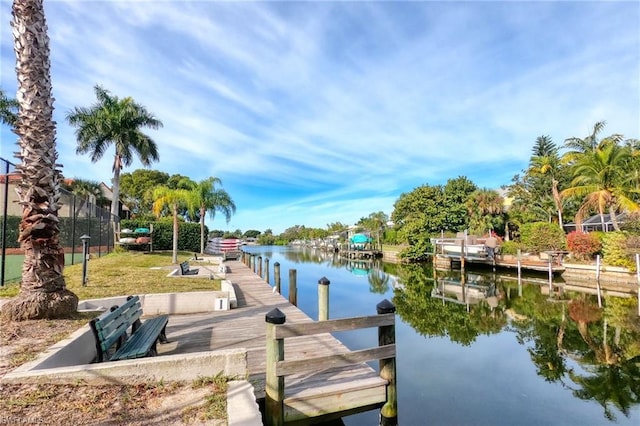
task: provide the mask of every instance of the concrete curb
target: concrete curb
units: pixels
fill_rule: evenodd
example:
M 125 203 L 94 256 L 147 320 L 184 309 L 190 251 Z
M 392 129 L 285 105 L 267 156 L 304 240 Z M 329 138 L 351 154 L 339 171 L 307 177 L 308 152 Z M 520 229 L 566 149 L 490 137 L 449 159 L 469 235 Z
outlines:
M 227 400 L 228 426 L 263 426 L 262 417 L 255 399 L 254 390 L 253 386 L 247 381 L 232 381 L 228 383 Z

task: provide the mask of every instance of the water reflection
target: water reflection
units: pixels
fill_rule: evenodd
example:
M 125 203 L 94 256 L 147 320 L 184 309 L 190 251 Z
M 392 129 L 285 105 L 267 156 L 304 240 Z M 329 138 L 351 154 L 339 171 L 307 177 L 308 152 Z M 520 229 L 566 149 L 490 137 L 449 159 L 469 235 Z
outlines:
M 403 289 L 395 292 L 394 300 L 400 317 L 422 335 L 430 337 L 448 337 L 452 342 L 469 346 L 478 336 L 498 333 L 505 328 L 515 331 L 520 344 L 529 344 L 529 355 L 537 370 L 537 374 L 549 382 L 559 382 L 577 398 L 596 401 L 602 406 L 605 418 L 616 421 L 616 410 L 628 417 L 632 407 L 640 403 L 640 322 L 637 312 L 637 298 L 607 296 L 602 308 L 598 307 L 596 296 L 584 292 L 566 291 L 559 282 L 553 286 L 558 290 L 550 292 L 547 284 L 520 282 L 509 277 L 492 274 L 448 272 L 434 275 L 427 269 L 417 266 L 396 266 L 396 270 Z
M 485 383 L 487 391 L 482 403 L 457 424 L 470 424 L 472 417 L 485 424 L 532 424 L 536 418 L 539 424 L 564 424 L 569 417 L 582 424 L 601 424 L 608 421 L 619 424 L 635 424 L 640 404 L 640 322 L 637 297 L 633 294 L 603 293 L 600 308 L 593 288 L 581 288 L 559 279 L 550 284 L 545 276 L 525 276 L 521 279 L 499 271 L 471 272 L 461 275 L 459 271 L 435 271 L 428 265 L 402 265 L 349 260 L 317 249 L 251 248 L 264 257 L 281 256 L 300 272 L 313 268 L 313 277 L 325 275 L 332 281 L 332 296 L 337 303 L 358 298 L 367 300 L 342 304 L 341 316 L 352 315 L 347 309 L 370 303 L 362 291 L 374 294 L 373 300 L 379 301 L 381 294 L 393 301 L 403 325 L 398 327 L 398 343 L 410 342 L 411 348 L 399 365 L 399 398 L 406 398 L 404 405 L 400 404 L 400 420 L 410 418 L 416 423 L 423 415 L 423 408 L 439 397 L 438 389 L 451 390 L 459 398 L 471 397 L 479 383 Z M 468 361 L 485 368 L 467 369 L 463 376 L 447 373 L 448 364 L 462 365 Z M 493 397 L 516 404 L 510 411 L 506 402 L 502 405 L 500 417 L 496 420 L 495 411 L 482 406 L 492 404 Z M 443 397 L 435 409 L 461 416 L 455 401 L 445 408 L 447 398 Z M 310 283 L 308 300 L 314 297 L 316 279 L 306 279 Z M 483 364 L 486 354 L 478 351 L 490 346 L 491 363 Z M 531 400 L 539 400 L 553 409 L 547 413 Z M 437 419 L 433 411 L 433 424 L 449 424 L 449 418 Z M 339 272 L 318 269 L 318 265 L 343 269 Z M 441 369 L 424 366 L 427 359 L 438 364 Z M 373 424 L 366 420 L 346 424 Z M 509 361 L 516 358 L 525 363 L 520 365 Z M 537 383 L 557 384 L 540 388 Z M 525 403 L 522 394 L 533 398 Z M 353 281 L 343 282 L 348 275 Z M 587 406 L 579 401 L 593 402 Z

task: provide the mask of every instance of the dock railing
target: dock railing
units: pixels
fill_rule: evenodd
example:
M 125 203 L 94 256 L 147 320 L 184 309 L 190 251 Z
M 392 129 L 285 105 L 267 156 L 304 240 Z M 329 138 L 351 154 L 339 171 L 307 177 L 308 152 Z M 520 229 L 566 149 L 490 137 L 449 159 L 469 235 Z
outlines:
M 276 308 L 266 314 L 267 331 L 266 336 L 266 378 L 265 417 L 267 426 L 280 426 L 285 424 L 286 416 L 284 403 L 285 399 L 285 376 L 310 373 L 362 363 L 373 360 L 379 360 L 379 376 L 386 381 L 386 400 L 373 404 L 381 407 L 381 425 L 397 425 L 396 367 L 395 362 L 396 353 L 395 336 L 395 306 L 385 299 L 376 306 L 378 315 L 291 324 L 286 324 L 286 315 Z M 285 361 L 285 349 L 284 342 L 286 338 L 361 329 L 378 327 L 378 347 L 323 356 Z M 341 412 L 356 412 L 371 409 L 372 403 L 354 399 L 352 407 L 341 406 Z M 327 414 L 327 411 L 319 410 L 318 415 Z

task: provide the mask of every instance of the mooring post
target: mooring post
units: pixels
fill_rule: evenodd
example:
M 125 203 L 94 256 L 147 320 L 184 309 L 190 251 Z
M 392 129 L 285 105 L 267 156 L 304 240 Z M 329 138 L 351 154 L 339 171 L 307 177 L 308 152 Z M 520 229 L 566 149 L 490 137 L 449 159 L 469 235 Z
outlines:
M 262 262 L 263 262 L 262 256 L 258 256 L 258 264 L 257 268 L 258 268 L 257 272 L 258 276 L 262 278 L 263 266 Z
M 636 273 L 638 284 L 638 290 L 637 294 L 638 304 L 638 316 L 640 316 L 640 254 L 636 253 L 635 255 L 636 265 Z
M 386 390 L 386 401 L 380 411 L 380 426 L 397 426 L 397 394 L 396 371 L 396 358 L 381 359 L 379 363 L 380 377 L 388 382 Z M 395 321 L 393 325 L 385 326 L 378 327 L 379 346 L 382 346 L 395 344 Z M 386 299 L 376 305 L 377 314 L 379 315 L 391 313 L 395 313 L 396 309 L 392 303 Z
M 266 314 L 265 318 L 266 322 L 266 364 L 265 387 L 265 418 L 267 426 L 280 426 L 284 425 L 283 399 L 284 399 L 284 376 L 277 376 L 276 367 L 277 362 L 284 360 L 284 339 L 276 337 L 276 333 L 277 325 L 286 323 L 286 315 L 277 308 L 275 308 Z
M 519 297 L 522 297 L 522 285 L 521 264 L 521 249 L 517 249 L 517 267 L 518 287 L 518 293 Z
M 464 273 L 465 267 L 465 242 L 466 234 L 465 235 L 465 239 L 464 237 L 461 241 L 460 261 L 461 268 L 461 272 Z
M 249 261 L 249 269 L 253 272 L 255 268 L 255 259 L 256 255 L 255 254 L 251 254 Z
M 597 255 L 596 264 L 596 282 L 597 296 L 598 304 L 599 308 L 602 308 L 601 294 L 600 279 L 600 264 L 601 266 L 600 259 L 600 255 Z
M 329 287 L 330 281 L 326 277 L 322 277 L 318 282 L 318 321 L 325 321 L 329 319 Z
M 265 258 L 265 279 L 268 285 L 270 283 L 269 274 L 269 258 Z
M 280 270 L 280 266 L 279 262 L 275 262 L 274 265 L 274 284 L 275 288 L 279 295 L 280 293 L 281 295 L 281 281 Z
M 294 269 L 290 269 L 289 272 L 289 301 L 292 305 L 297 306 L 297 271 Z
M 552 260 L 552 256 L 550 253 L 548 256 L 548 276 L 549 286 L 550 296 L 552 295 L 553 289 L 553 277 Z

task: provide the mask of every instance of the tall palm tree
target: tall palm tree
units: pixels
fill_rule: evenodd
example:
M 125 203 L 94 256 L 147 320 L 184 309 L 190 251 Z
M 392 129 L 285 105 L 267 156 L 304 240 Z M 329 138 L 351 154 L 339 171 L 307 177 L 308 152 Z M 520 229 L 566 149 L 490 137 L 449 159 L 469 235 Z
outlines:
M 67 120 L 71 125 L 77 127 L 76 136 L 78 144 L 76 153 L 81 154 L 90 153 L 92 162 L 98 162 L 112 143 L 115 147 L 115 153 L 112 168 L 113 173 L 111 214 L 114 220 L 118 220 L 119 214 L 120 174 L 122 169 L 126 166 L 131 166 L 135 153 L 144 166 L 148 166 L 154 161 L 158 161 L 159 157 L 156 143 L 139 129 L 144 128 L 158 129 L 162 126 L 162 122 L 156 118 L 144 107 L 136 102 L 130 97 L 120 99 L 98 85 L 94 86 L 97 102 L 90 107 L 77 107 L 67 114 Z
M 559 187 L 559 181 L 562 170 L 562 165 L 558 153 L 558 149 L 549 136 L 544 135 L 538 137 L 534 146 L 530 163 L 530 172 L 534 175 L 548 176 L 551 193 L 556 209 L 559 225 L 563 226 L 563 220 L 562 216 L 563 210 L 562 200 L 560 196 Z
M 613 142 L 617 144 L 621 142 L 623 138 L 623 136 L 619 134 L 614 134 L 598 141 L 598 135 L 604 128 L 607 122 L 603 121 L 595 123 L 591 134 L 583 138 L 573 137 L 565 139 L 564 147 L 568 150 L 563 156 L 563 160 L 568 164 L 574 164 L 581 155 L 594 151 L 601 143 Z
M 67 289 L 63 275 L 64 253 L 59 243 L 60 230 L 58 216 L 61 173 L 58 168 L 55 138 L 56 128 L 53 119 L 53 100 L 51 93 L 49 42 L 42 0 L 14 0 L 12 12 L 13 18 L 14 49 L 16 53 L 18 82 L 17 98 L 19 103 L 18 114 L 13 130 L 19 137 L 20 152 L 16 155 L 21 161 L 17 167 L 21 180 L 16 189 L 22 210 L 22 217 L 19 227 L 19 240 L 25 256 L 19 295 L 2 307 L 2 316 L 12 320 L 18 320 L 65 317 L 77 310 L 78 297 Z
M 594 150 L 578 157 L 573 167 L 573 179 L 570 187 L 561 192 L 562 197 L 580 196 L 584 198 L 576 216 L 576 222 L 581 223 L 583 217 L 591 210 L 596 210 L 600 216 L 602 229 L 605 229 L 604 215 L 606 210 L 610 213 L 614 228 L 619 230 L 616 218 L 617 210 L 634 211 L 640 210 L 640 206 L 631 196 L 627 185 L 628 179 L 627 172 L 631 159 L 630 150 L 617 144 L 613 141 L 602 141 Z
M 190 197 L 191 195 L 189 190 L 183 189 L 173 189 L 163 186 L 158 186 L 153 192 L 154 203 L 153 204 L 153 212 L 159 218 L 163 209 L 167 206 L 171 209 L 173 220 L 173 235 L 172 258 L 172 262 L 177 265 L 178 262 L 177 256 L 178 248 L 178 235 L 179 231 L 178 216 L 178 209 L 189 205 Z
M 203 254 L 205 246 L 205 216 L 208 211 L 212 220 L 215 218 L 216 212 L 224 213 L 227 224 L 230 220 L 231 216 L 236 210 L 235 204 L 230 196 L 224 189 L 214 187 L 216 184 L 221 185 L 222 183 L 220 179 L 216 177 L 210 177 L 202 181 L 192 188 L 191 192 L 190 209 L 190 213 L 195 216 L 195 210 L 198 210 L 201 235 L 200 242 L 200 253 Z
M 19 107 L 18 100 L 7 97 L 2 89 L 0 89 L 0 123 L 6 124 L 10 126 L 14 126 L 16 122 L 18 117 L 16 112 Z

